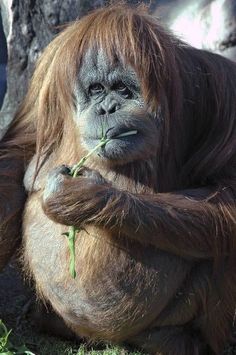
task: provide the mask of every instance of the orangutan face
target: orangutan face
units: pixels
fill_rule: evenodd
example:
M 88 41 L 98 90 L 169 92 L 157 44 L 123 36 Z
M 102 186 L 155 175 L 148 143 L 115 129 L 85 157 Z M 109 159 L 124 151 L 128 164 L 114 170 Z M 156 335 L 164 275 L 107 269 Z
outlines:
M 134 161 L 146 159 L 156 154 L 156 150 L 158 139 L 158 132 L 156 123 L 154 117 L 148 113 L 141 92 L 141 87 L 137 76 L 134 70 L 130 67 L 125 67 L 122 63 L 110 64 L 102 52 L 96 53 L 89 51 L 85 57 L 79 75 L 79 80 L 76 93 L 77 101 L 77 116 L 76 120 L 80 129 L 81 139 L 83 146 L 88 150 L 93 149 L 99 142 L 102 136 L 113 139 L 108 144 L 99 151 L 99 158 L 109 164 L 114 165 L 125 164 Z M 134 131 L 137 133 L 121 138 L 115 138 L 119 135 L 130 131 Z

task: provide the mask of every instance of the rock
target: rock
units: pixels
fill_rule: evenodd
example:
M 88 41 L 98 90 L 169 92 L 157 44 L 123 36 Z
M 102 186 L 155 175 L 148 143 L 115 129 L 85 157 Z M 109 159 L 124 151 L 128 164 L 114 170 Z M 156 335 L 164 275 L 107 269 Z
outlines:
M 178 0 L 175 4 L 171 3 L 164 9 L 163 17 L 173 31 L 186 41 L 196 47 L 213 51 L 223 55 L 231 59 L 236 60 L 236 0 L 210 0 L 190 1 Z

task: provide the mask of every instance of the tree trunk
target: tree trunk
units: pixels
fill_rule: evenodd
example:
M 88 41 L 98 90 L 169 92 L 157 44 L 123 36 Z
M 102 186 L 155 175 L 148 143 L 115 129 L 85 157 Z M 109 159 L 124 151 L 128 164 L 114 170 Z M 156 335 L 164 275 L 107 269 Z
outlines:
M 4 29 L 7 41 L 8 51 L 7 82 L 7 90 L 2 109 L 0 119 L 0 137 L 1 137 L 16 111 L 19 104 L 24 97 L 27 90 L 29 79 L 31 78 L 35 63 L 44 48 L 62 28 L 61 26 L 84 15 L 90 10 L 103 5 L 105 1 L 101 0 L 92 1 L 86 0 L 1 0 L 0 5 L 2 16 Z

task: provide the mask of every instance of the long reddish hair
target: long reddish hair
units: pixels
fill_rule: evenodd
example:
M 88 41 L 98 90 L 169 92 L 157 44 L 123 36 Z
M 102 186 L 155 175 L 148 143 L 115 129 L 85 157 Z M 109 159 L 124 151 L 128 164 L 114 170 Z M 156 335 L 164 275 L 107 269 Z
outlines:
M 234 164 L 236 141 L 235 135 L 236 69 L 235 64 L 217 55 L 195 49 L 185 44 L 163 29 L 158 20 L 149 14 L 146 7 L 142 5 L 135 7 L 121 3 L 96 10 L 88 15 L 70 25 L 63 31 L 47 46 L 38 62 L 26 97 L 1 145 L 1 154 L 16 155 L 27 160 L 36 152 L 40 156 L 54 152 L 62 146 L 72 150 L 77 131 L 72 119 L 75 112 L 75 102 L 74 93 L 81 63 L 88 48 L 96 50 L 102 49 L 111 61 L 119 61 L 133 67 L 141 81 L 142 93 L 149 110 L 155 115 L 160 107 L 163 118 L 162 128 L 162 140 L 158 170 L 160 183 L 172 188 L 186 184 L 186 175 L 190 184 L 195 184 L 221 172 L 225 168 L 232 170 L 230 163 Z

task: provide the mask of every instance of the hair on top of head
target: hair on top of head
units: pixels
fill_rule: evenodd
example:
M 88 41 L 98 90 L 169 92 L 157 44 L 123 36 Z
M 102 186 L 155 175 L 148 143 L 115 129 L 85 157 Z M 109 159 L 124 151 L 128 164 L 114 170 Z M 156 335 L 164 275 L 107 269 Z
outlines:
M 173 69 L 175 62 L 173 39 L 158 23 L 156 19 L 148 14 L 147 6 L 141 5 L 135 7 L 122 2 L 117 4 L 113 4 L 93 11 L 86 16 L 72 23 L 64 30 L 47 46 L 39 59 L 26 97 L 13 124 L 19 129 L 25 131 L 25 135 L 29 137 L 27 150 L 35 149 L 34 142 L 36 138 L 36 151 L 41 152 L 51 152 L 54 146 L 59 146 L 69 120 L 64 118 L 72 117 L 74 109 L 74 93 L 79 69 L 87 49 L 102 50 L 111 62 L 118 61 L 132 66 L 140 78 L 143 96 L 147 103 L 150 110 L 155 111 L 158 105 L 160 90 L 168 91 L 166 85 L 170 85 L 168 79 L 176 73 Z M 27 144 L 20 139 L 16 144 Z M 36 137 L 32 132 L 36 127 L 37 132 Z M 178 81 L 172 80 L 172 87 Z M 32 131 L 28 125 L 32 126 Z
M 141 5 L 134 7 L 123 2 L 109 5 L 109 6 L 92 11 L 86 16 L 75 22 L 62 33 L 50 44 L 49 49 L 54 55 L 54 59 L 51 65 L 56 70 L 56 74 L 60 75 L 64 79 L 68 79 L 73 83 L 84 56 L 88 49 L 93 49 L 95 52 L 101 49 L 107 56 L 111 62 L 117 61 L 122 63 L 131 65 L 140 77 L 142 85 L 144 99 L 155 109 L 157 105 L 156 99 L 160 87 L 165 85 L 166 79 L 171 76 L 171 72 L 175 62 L 173 39 L 159 24 L 157 20 L 148 14 L 147 6 Z M 58 61 L 62 62 L 60 66 L 56 65 Z M 153 94 L 155 91 L 155 100 L 153 100 Z

